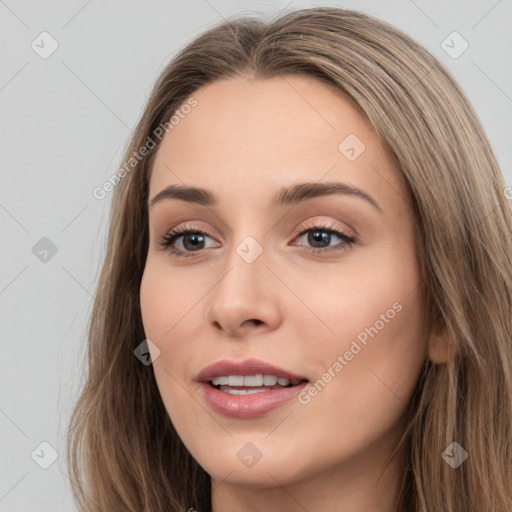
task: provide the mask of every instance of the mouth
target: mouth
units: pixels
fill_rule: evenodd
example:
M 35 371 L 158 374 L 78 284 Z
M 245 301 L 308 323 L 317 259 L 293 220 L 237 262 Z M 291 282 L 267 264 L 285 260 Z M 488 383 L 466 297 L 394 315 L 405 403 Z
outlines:
M 256 360 L 247 360 L 241 362 L 221 361 L 204 369 L 196 378 L 203 392 L 203 397 L 207 405 L 214 411 L 224 416 L 239 418 L 252 418 L 263 415 L 281 406 L 299 394 L 309 382 L 307 378 L 290 372 L 268 363 Z
M 233 395 L 247 395 L 267 392 L 297 386 L 303 383 L 308 382 L 307 379 L 295 379 L 291 380 L 287 378 L 268 374 L 257 374 L 253 375 L 240 375 L 218 376 L 214 377 L 207 383 L 213 388 L 225 393 Z

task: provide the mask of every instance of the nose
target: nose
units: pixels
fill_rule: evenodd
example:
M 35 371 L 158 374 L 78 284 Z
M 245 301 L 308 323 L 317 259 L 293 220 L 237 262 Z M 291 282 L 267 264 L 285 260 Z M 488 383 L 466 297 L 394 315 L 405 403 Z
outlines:
M 248 263 L 234 251 L 226 263 L 226 269 L 222 276 L 209 295 L 209 302 L 206 315 L 208 323 L 229 337 L 239 339 L 256 330 L 260 333 L 267 333 L 277 328 L 281 321 L 281 311 L 278 297 L 280 288 L 278 280 L 267 265 L 268 261 L 264 251 L 255 261 Z

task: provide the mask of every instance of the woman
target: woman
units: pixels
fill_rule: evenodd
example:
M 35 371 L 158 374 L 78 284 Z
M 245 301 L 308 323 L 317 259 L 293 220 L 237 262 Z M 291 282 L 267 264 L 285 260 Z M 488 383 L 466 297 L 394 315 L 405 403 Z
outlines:
M 484 131 L 462 91 L 441 64 L 415 41 L 383 22 L 351 10 L 316 8 L 293 12 L 269 24 L 253 19 L 230 20 L 198 37 L 171 62 L 157 81 L 117 177 L 108 244 L 89 333 L 89 376 L 72 418 L 69 436 L 70 468 L 78 505 L 82 511 L 257 510 L 512 511 L 512 272 L 510 267 L 512 214 L 503 178 Z

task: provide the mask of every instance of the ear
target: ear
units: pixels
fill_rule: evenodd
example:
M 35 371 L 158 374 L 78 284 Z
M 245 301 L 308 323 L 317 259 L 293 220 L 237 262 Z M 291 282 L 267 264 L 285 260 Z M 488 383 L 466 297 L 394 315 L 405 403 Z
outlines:
M 428 350 L 428 356 L 431 362 L 435 364 L 445 364 L 455 356 L 457 352 L 456 346 L 452 343 L 446 326 L 442 322 L 442 325 L 433 326 L 429 337 Z

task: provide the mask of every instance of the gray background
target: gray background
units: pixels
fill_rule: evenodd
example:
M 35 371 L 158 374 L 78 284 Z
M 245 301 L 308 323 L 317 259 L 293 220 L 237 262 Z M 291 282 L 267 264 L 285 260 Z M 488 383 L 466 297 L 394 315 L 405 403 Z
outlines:
M 87 324 L 104 249 L 111 193 L 103 200 L 94 199 L 92 190 L 117 171 L 131 132 L 139 118 L 153 82 L 171 57 L 188 41 L 223 18 L 239 13 L 264 13 L 269 16 L 281 11 L 316 5 L 334 5 L 357 8 L 392 23 L 422 43 L 450 69 L 469 96 L 490 137 L 508 183 L 512 185 L 510 132 L 512 113 L 512 0 L 434 1 L 423 0 L 310 2 L 288 1 L 271 2 L 211 0 L 137 2 L 132 0 L 28 1 L 0 0 L 1 67 L 0 82 L 1 124 L 1 182 L 0 213 L 2 236 L 0 291 L 2 355 L 0 373 L 0 511 L 74 511 L 65 461 L 65 435 L 70 411 L 81 383 Z M 440 44 L 455 30 L 469 43 L 468 49 L 457 58 L 448 55 Z M 33 41 L 43 51 L 50 49 L 50 40 L 38 35 L 45 31 L 58 42 L 58 49 L 45 60 L 31 46 Z M 56 255 L 40 253 L 48 243 L 41 238 L 47 237 L 57 249 Z M 52 462 L 52 450 L 41 442 L 48 442 L 59 456 L 46 470 L 39 466 Z

